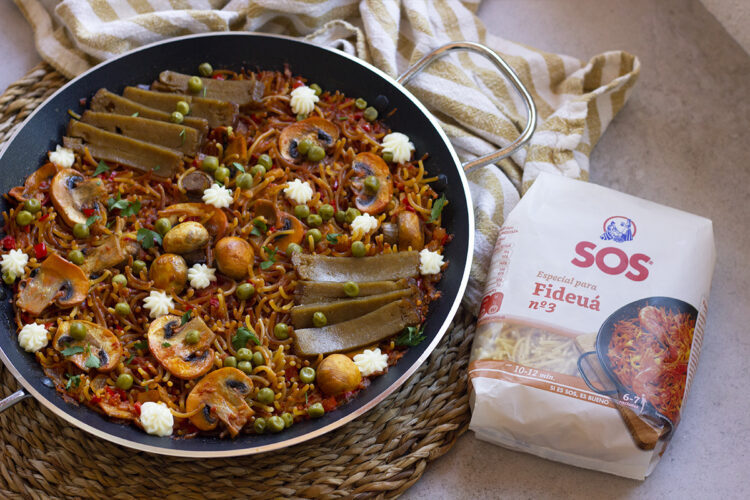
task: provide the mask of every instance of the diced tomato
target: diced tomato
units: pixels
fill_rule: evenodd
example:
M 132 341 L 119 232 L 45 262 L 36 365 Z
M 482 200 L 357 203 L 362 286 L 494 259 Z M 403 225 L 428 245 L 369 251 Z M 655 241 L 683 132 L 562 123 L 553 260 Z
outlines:
M 300 80 L 296 80 L 293 85 L 294 90 L 295 89 L 304 85 L 304 83 Z
M 92 397 L 90 401 L 91 401 L 92 404 L 99 404 L 97 403 L 101 402 L 101 398 L 97 396 L 93 396 L 95 397 Z
M 414 212 L 415 212 L 414 208 L 411 206 L 409 201 L 407 197 L 404 197 L 403 202 L 404 207 L 407 211 Z
M 212 78 L 216 80 L 225 80 L 225 77 L 221 74 L 216 74 L 218 75 L 214 75 Z
M 333 183 L 333 190 L 337 190 L 339 185 L 338 179 L 335 179 Z
M 332 396 L 330 397 L 322 400 L 321 402 L 326 412 L 329 412 L 335 409 L 337 405 L 337 401 L 336 401 L 335 397 Z
M 372 127 L 371 126 L 370 124 L 366 123 L 362 125 L 362 129 L 367 132 L 370 132 Z
M 82 98 L 80 99 L 79 100 L 79 105 L 83 107 L 85 107 L 87 104 L 87 98 Z
M 50 181 L 49 180 L 45 180 L 41 182 L 40 181 L 39 188 L 40 190 L 44 190 L 48 189 L 50 185 Z
M 353 115 L 356 120 L 358 120 L 362 118 L 363 117 L 363 113 L 362 112 L 358 112 Z
M 219 306 L 219 301 L 216 297 L 212 297 L 209 301 L 210 306 L 214 308 L 218 308 Z
M 9 250 L 17 248 L 16 247 L 16 242 L 15 238 L 9 235 L 4 237 L 1 241 L 2 241 L 2 245 L 5 250 Z
M 142 403 L 138 402 L 135 402 L 134 404 L 134 408 L 136 415 L 140 416 L 141 414 L 141 409 Z
M 46 246 L 44 242 L 40 242 L 33 247 L 35 254 L 35 255 L 37 259 L 41 259 L 47 256 L 47 250 Z
M 112 170 L 109 175 L 109 180 L 114 180 L 117 175 L 120 173 L 115 170 Z
M 46 220 L 50 217 L 50 213 L 47 213 L 45 214 L 39 218 L 39 222 L 42 222 Z
M 95 214 L 95 209 L 93 208 L 83 208 L 82 211 L 85 216 L 90 217 Z
M 294 367 L 290 366 L 285 369 L 285 377 L 288 381 L 289 380 L 296 378 L 298 375 L 298 371 L 297 367 Z

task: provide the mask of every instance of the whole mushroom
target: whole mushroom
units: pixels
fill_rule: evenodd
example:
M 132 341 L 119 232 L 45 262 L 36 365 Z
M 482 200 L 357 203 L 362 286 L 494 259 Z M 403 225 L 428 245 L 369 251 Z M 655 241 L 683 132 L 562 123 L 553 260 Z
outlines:
M 327 395 L 332 396 L 355 390 L 359 385 L 362 379 L 362 376 L 358 367 L 348 356 L 341 354 L 331 354 L 322 360 L 317 369 L 316 380 L 318 387 Z
M 225 237 L 218 241 L 215 247 L 215 255 L 218 267 L 220 272 L 232 278 L 237 280 L 245 278 L 248 274 L 248 269 L 253 262 L 254 254 L 252 247 L 247 241 L 237 237 Z
M 200 249 L 204 247 L 208 244 L 210 237 L 208 230 L 201 223 L 191 221 L 181 223 L 169 230 L 163 238 L 163 247 L 166 252 L 177 254 L 186 254 Z
M 169 253 L 160 255 L 152 264 L 149 273 L 149 277 L 154 283 L 156 287 L 162 289 L 171 294 L 178 294 L 182 292 L 186 286 L 188 269 L 185 259 L 179 255 Z

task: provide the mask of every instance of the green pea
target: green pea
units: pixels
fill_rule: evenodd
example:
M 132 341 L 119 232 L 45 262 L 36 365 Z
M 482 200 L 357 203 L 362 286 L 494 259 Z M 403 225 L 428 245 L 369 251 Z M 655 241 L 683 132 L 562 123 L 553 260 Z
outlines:
M 275 394 L 274 394 L 273 390 L 267 387 L 264 387 L 258 391 L 257 397 L 258 401 L 264 404 L 269 405 L 273 403 L 275 398 Z
M 69 333 L 75 340 L 84 340 L 87 335 L 87 329 L 86 325 L 80 322 L 77 321 L 70 324 Z
M 157 232 L 163 236 L 170 230 L 172 225 L 170 219 L 166 218 L 159 218 L 155 223 L 155 228 Z
M 363 110 L 368 107 L 367 106 L 368 104 L 366 100 L 362 98 L 357 98 L 354 103 L 357 108 L 361 110 Z
M 38 213 L 41 209 L 41 205 L 40 201 L 35 198 L 31 198 L 26 200 L 24 204 L 24 209 L 32 214 Z
M 313 314 L 313 316 L 312 321 L 314 326 L 319 328 L 323 327 L 327 325 L 327 319 L 324 313 L 319 311 L 318 311 Z
M 213 74 L 213 69 L 211 64 L 207 62 L 206 62 L 199 64 L 198 71 L 199 69 L 199 74 L 205 77 L 209 77 Z
M 365 178 L 364 185 L 365 188 L 368 193 L 373 194 L 377 193 L 380 185 L 379 179 L 375 175 L 370 175 Z
M 346 212 L 342 210 L 339 210 L 335 212 L 334 216 L 336 221 L 340 224 L 346 221 Z
M 190 106 L 187 101 L 183 101 L 181 100 L 176 103 L 176 111 L 180 113 L 184 116 L 188 115 L 190 112 Z
M 253 353 L 252 360 L 252 364 L 254 367 L 264 365 L 265 363 L 265 359 L 262 354 L 260 351 Z
M 186 344 L 196 344 L 200 341 L 201 335 L 199 331 L 194 329 L 192 329 L 187 332 L 186 332 L 184 340 Z
M 265 232 L 268 230 L 267 225 L 264 219 L 260 217 L 256 217 L 252 220 L 252 224 L 260 230 L 260 231 Z
M 351 250 L 353 256 L 356 257 L 364 257 L 366 253 L 366 248 L 364 243 L 360 241 L 356 241 L 352 243 Z
M 304 139 L 300 141 L 299 141 L 297 145 L 297 151 L 301 154 L 306 155 L 310 149 L 313 145 L 312 141 L 308 139 Z
M 300 113 L 296 115 L 296 120 L 299 121 L 305 120 L 308 116 L 309 115 L 302 113 Z
M 16 213 L 16 223 L 20 226 L 28 226 L 33 221 L 33 217 L 32 213 L 26 210 L 22 210 Z
M 389 163 L 393 162 L 393 153 L 389 151 L 385 151 L 384 153 L 383 151 L 382 157 L 385 162 Z
M 367 107 L 364 111 L 364 116 L 365 120 L 371 122 L 377 119 L 378 115 L 378 111 L 373 107 L 369 106 L 371 107 Z
M 236 356 L 238 360 L 243 361 L 251 361 L 253 356 L 253 354 L 251 350 L 247 348 L 241 348 L 237 350 L 237 352 Z
M 247 300 L 251 298 L 256 292 L 255 288 L 252 284 L 248 283 L 244 283 L 239 285 L 236 290 L 237 298 L 241 300 Z
M 302 248 L 299 244 L 295 243 L 290 243 L 287 247 L 286 251 L 287 255 L 290 255 L 296 252 L 301 252 Z
M 358 209 L 351 207 L 346 210 L 345 216 L 345 220 L 346 222 L 351 224 L 354 220 L 356 217 L 361 215 L 361 213 Z
M 88 226 L 84 223 L 76 223 L 73 228 L 73 234 L 76 238 L 81 239 L 87 239 L 90 235 L 90 231 Z
M 12 271 L 8 271 L 3 273 L 2 278 L 3 276 L 3 280 L 7 285 L 11 285 L 15 282 L 16 278 L 16 274 Z
M 309 86 L 309 87 L 315 91 L 315 95 L 318 96 L 322 93 L 322 89 L 318 84 L 314 83 Z
M 231 367 L 236 368 L 237 366 L 237 361 L 236 357 L 232 356 L 227 356 L 223 361 L 223 367 Z
M 321 147 L 317 145 L 313 145 L 307 153 L 307 157 L 309 161 L 315 162 L 319 162 L 325 158 L 325 150 Z
M 170 117 L 170 121 L 174 123 L 179 124 L 183 123 L 184 119 L 184 114 L 178 111 L 175 111 L 171 113 Z
M 122 287 L 127 285 L 127 277 L 122 274 L 117 274 L 112 277 L 112 283 L 117 286 Z
M 214 172 L 214 177 L 217 181 L 221 182 L 225 182 L 229 177 L 230 176 L 230 172 L 228 168 L 224 167 L 218 167 Z
M 308 415 L 312 418 L 318 418 L 324 416 L 325 412 L 322 403 L 317 402 L 307 408 Z
M 288 428 L 292 426 L 294 422 L 294 419 L 291 413 L 287 412 L 286 412 L 281 415 L 281 417 L 284 423 L 285 428 Z
M 128 390 L 132 387 L 133 383 L 133 379 L 132 375 L 125 373 L 118 375 L 116 382 L 116 386 L 120 389 L 124 390 Z
M 303 205 L 299 204 L 301 205 L 296 205 L 294 209 L 294 214 L 298 219 L 302 219 L 307 218 L 310 214 L 310 210 L 308 206 L 307 205 Z
M 132 268 L 133 272 L 137 275 L 139 275 L 142 271 L 146 269 L 146 264 L 144 261 L 140 260 L 135 260 L 133 263 Z
M 316 375 L 316 370 L 311 367 L 303 367 L 299 373 L 300 380 L 305 383 L 309 384 L 315 381 Z
M 219 162 L 218 157 L 209 155 L 203 158 L 201 162 L 201 168 L 205 171 L 210 172 L 214 172 L 219 166 Z
M 68 259 L 73 263 L 77 265 L 81 265 L 85 261 L 85 257 L 82 251 L 78 250 L 71 250 L 68 254 Z
M 323 204 L 318 210 L 318 214 L 322 219 L 323 221 L 327 221 L 333 217 L 334 213 L 334 207 L 329 204 Z
M 271 157 L 267 154 L 261 154 L 258 159 L 257 163 L 263 166 L 267 171 L 271 169 L 273 165 Z
M 285 424 L 283 419 L 279 416 L 274 415 L 268 419 L 267 426 L 270 431 L 274 433 L 281 432 L 285 428 Z
M 124 302 L 120 302 L 115 305 L 115 311 L 118 315 L 123 316 L 127 316 L 131 313 L 131 309 L 128 303 Z
M 343 289 L 345 294 L 349 297 L 354 297 L 358 296 L 359 292 L 359 289 L 358 284 L 352 281 L 349 281 L 344 284 Z
M 316 229 L 311 229 L 307 231 L 305 240 L 308 240 L 307 236 L 312 236 L 314 244 L 315 243 L 316 244 L 322 240 L 322 234 L 319 229 L 315 228 Z
M 254 165 L 250 170 L 250 174 L 254 177 L 260 176 L 262 178 L 264 175 L 266 171 L 264 167 L 260 165 Z
M 307 225 L 311 227 L 317 227 L 321 225 L 323 221 L 319 214 L 310 214 L 307 218 Z
M 261 417 L 257 417 L 253 423 L 253 427 L 256 433 L 260 434 L 264 434 L 267 424 L 265 419 Z
M 288 339 L 289 335 L 289 326 L 285 323 L 277 323 L 274 328 L 274 334 L 276 338 L 280 340 L 284 340 Z
M 253 369 L 251 361 L 244 360 L 238 362 L 237 367 L 240 371 L 245 372 L 243 373 L 251 374 Z
M 197 93 L 201 91 L 203 87 L 203 83 L 200 77 L 196 76 L 191 76 L 188 81 L 188 90 L 193 93 Z
M 241 189 L 245 190 L 250 188 L 253 186 L 254 180 L 252 174 L 244 173 L 239 175 L 236 179 L 236 185 Z

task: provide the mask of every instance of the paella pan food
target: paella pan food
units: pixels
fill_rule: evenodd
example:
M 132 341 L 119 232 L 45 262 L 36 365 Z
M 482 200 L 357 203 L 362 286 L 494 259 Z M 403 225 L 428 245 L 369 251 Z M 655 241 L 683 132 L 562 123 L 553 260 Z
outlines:
M 442 211 L 449 201 L 430 185 L 439 179 L 424 171 L 428 152 L 417 151 L 408 136 L 391 130 L 364 98 L 326 89 L 285 71 L 217 71 L 204 62 L 193 76 L 164 70 L 152 84 L 126 87 L 119 94 L 102 88 L 73 111 L 64 137 L 37 170 L 5 196 L 10 207 L 3 215 L 4 233 L 0 248 L 3 281 L 12 288 L 19 345 L 34 356 L 63 398 L 155 435 L 187 438 L 208 434 L 222 437 L 279 432 L 303 420 L 318 418 L 351 400 L 424 338 L 421 328 L 432 302 L 440 296 L 436 287 L 448 263 L 441 254 L 451 238 L 442 225 Z

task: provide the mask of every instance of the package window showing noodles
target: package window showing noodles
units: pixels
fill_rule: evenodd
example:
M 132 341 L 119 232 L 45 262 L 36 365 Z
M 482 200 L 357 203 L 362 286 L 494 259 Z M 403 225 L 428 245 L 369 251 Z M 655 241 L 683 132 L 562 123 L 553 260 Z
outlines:
M 645 479 L 660 459 L 679 422 L 700 352 L 715 257 L 712 221 L 588 183 L 546 173 L 541 174 L 504 223 L 495 247 L 469 365 L 472 413 L 470 428 L 483 440 L 557 461 L 637 479 Z

